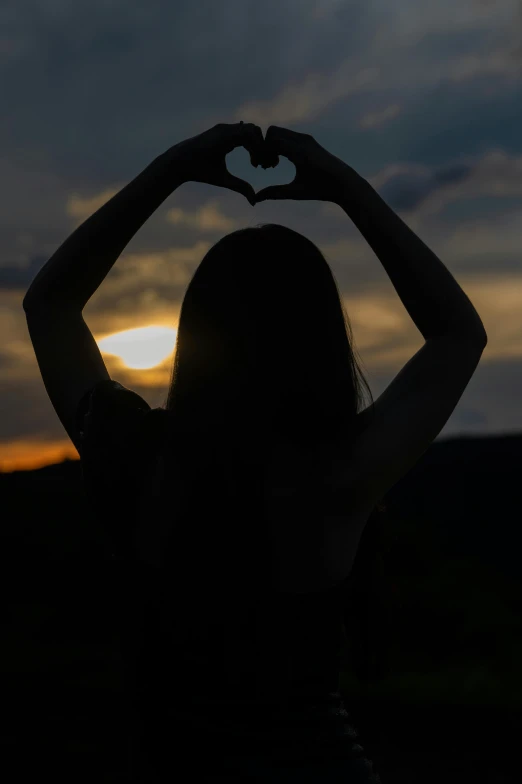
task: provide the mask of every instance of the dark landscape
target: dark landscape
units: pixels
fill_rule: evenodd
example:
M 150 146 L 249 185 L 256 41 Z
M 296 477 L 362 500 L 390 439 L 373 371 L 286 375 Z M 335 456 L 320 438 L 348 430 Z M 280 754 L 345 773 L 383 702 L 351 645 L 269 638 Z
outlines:
M 522 434 L 502 437 L 469 437 L 434 442 L 412 471 L 388 493 L 385 530 L 379 550 L 388 586 L 380 611 L 381 624 L 372 631 L 379 652 L 367 684 L 353 670 L 348 643 L 343 652 L 342 688 L 346 704 L 366 750 L 385 784 L 444 782 L 497 784 L 520 781 L 518 754 L 522 729 L 522 581 L 519 563 L 522 541 L 519 488 L 522 459 Z M 37 470 L 0 475 L 3 502 L 1 564 L 2 585 L 1 664 L 2 713 L 0 735 L 3 780 L 11 784 L 44 778 L 74 782 L 130 782 L 127 761 L 128 725 L 117 633 L 109 599 L 122 577 L 116 565 L 103 558 L 103 533 L 86 520 L 79 461 L 69 461 Z

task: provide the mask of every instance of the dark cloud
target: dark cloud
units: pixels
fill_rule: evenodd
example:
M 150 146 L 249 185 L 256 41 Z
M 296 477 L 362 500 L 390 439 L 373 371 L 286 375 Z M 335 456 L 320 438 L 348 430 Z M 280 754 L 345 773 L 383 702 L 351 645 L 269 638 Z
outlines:
M 43 256 L 35 256 L 30 258 L 28 266 L 0 266 L 0 290 L 27 290 L 33 280 L 39 271 L 46 262 L 47 258 Z
M 516 154 L 521 150 L 519 113 L 520 83 L 503 84 L 499 77 L 485 75 L 479 78 L 459 83 L 448 83 L 420 91 L 407 102 L 397 124 L 391 152 L 394 158 L 404 161 L 421 162 L 429 166 L 444 166 L 449 158 L 464 155 L 476 158 L 493 149 L 502 149 L 511 154 Z
M 315 2 L 303 0 L 298 4 L 268 0 L 261 4 L 252 0 L 229 0 L 225 5 L 211 0 L 178 0 L 174 3 L 164 0 L 137 5 L 115 0 L 109 6 L 102 0 L 47 6 L 34 0 L 24 4 L 23 21 L 18 2 L 10 0 L 11 20 L 3 23 L 6 38 L 16 25 L 24 39 L 23 55 L 11 58 L 3 68 L 3 107 L 17 107 L 4 117 L 0 137 L 3 147 L 45 148 L 55 170 L 68 182 L 94 182 L 127 175 L 140 161 L 145 165 L 169 146 L 203 129 L 209 120 L 227 121 L 242 102 L 271 99 L 290 81 L 302 78 L 304 73 L 335 68 L 347 55 L 363 51 L 373 31 L 372 10 L 362 3 L 344 3 L 322 20 L 312 19 Z
M 454 163 L 440 168 L 433 173 L 433 179 L 435 183 L 444 185 L 456 183 L 463 181 L 472 174 L 473 168 L 471 165 L 462 163 Z
M 67 437 L 66 432 L 55 413 L 41 378 L 36 378 L 29 383 L 25 380 L 12 380 L 2 367 L 6 358 L 0 361 L 0 397 L 3 415 L 0 419 L 0 441 L 22 438 L 36 439 L 40 437 L 52 440 Z M 7 363 L 11 361 L 8 356 Z
M 464 407 L 456 412 L 455 423 L 457 425 L 469 426 L 473 427 L 479 425 L 479 426 L 487 424 L 488 418 L 486 413 L 477 409 Z
M 522 412 L 516 395 L 512 391 L 521 389 L 522 381 L 522 363 L 516 360 L 507 360 L 487 361 L 483 358 L 477 368 L 461 399 L 439 435 L 443 438 L 468 432 L 491 434 L 502 432 L 522 432 Z M 365 374 L 370 384 L 374 400 L 384 391 L 400 368 L 393 371 L 374 370 Z
M 389 178 L 379 191 L 393 209 L 400 210 L 412 210 L 419 206 L 423 201 L 440 187 L 460 182 L 471 176 L 473 169 L 471 165 L 457 162 L 436 168 L 431 171 L 415 172 L 402 172 Z

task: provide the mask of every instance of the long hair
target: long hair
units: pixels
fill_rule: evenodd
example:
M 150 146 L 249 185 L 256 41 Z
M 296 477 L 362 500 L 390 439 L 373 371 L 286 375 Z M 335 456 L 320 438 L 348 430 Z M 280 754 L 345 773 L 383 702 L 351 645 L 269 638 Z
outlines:
M 247 582 L 267 585 L 269 578 L 271 538 L 261 510 L 262 487 L 258 481 L 274 434 L 313 456 L 321 444 L 338 446 L 346 457 L 355 438 L 373 412 L 373 402 L 364 412 L 363 386 L 373 397 L 357 361 L 350 323 L 331 268 L 317 246 L 301 234 L 279 224 L 262 224 L 227 234 L 209 249 L 190 280 L 181 308 L 171 381 L 164 407 L 169 413 L 169 441 L 179 457 L 175 469 L 183 476 L 176 500 L 178 566 L 181 571 L 190 559 L 190 536 L 197 536 L 199 573 L 209 575 L 215 586 L 230 577 L 232 591 Z M 372 548 L 365 548 L 365 565 L 358 558 L 354 574 L 360 574 L 363 581 L 372 561 Z M 367 656 L 363 644 L 360 656 Z

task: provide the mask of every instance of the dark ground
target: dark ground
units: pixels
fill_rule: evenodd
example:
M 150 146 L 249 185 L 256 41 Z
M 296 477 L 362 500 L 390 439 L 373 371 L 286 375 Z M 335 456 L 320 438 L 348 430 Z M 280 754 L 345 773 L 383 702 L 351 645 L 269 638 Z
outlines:
M 385 784 L 427 784 L 445 782 L 449 784 L 513 784 L 520 781 L 519 756 L 522 724 L 519 712 L 495 707 L 479 706 L 386 703 L 372 701 L 366 705 L 351 702 L 350 709 L 364 748 Z M 2 779 L 10 784 L 39 780 L 43 777 L 56 781 L 85 782 L 131 782 L 126 765 L 127 737 L 127 718 L 119 693 L 86 686 L 57 693 L 51 680 L 37 682 L 24 678 L 23 683 L 13 680 L 3 695 L 3 715 L 9 718 L 9 726 L 2 726 L 1 739 Z M 181 780 L 189 782 L 190 778 L 186 776 Z
M 345 704 L 360 735 L 361 742 L 385 784 L 501 784 L 521 781 L 519 754 L 522 746 L 522 572 L 519 566 L 522 541 L 519 494 L 522 435 L 503 438 L 457 439 L 433 444 L 422 459 L 388 497 L 388 533 L 383 556 L 390 588 L 386 593 L 382 647 L 386 652 L 382 679 L 374 681 L 368 699 L 347 658 L 341 675 Z M 0 768 L 3 783 L 15 784 L 49 778 L 55 782 L 130 782 L 127 766 L 129 715 L 125 700 L 120 655 L 114 636 L 114 622 L 107 599 L 119 579 L 100 558 L 100 535 L 82 515 L 79 464 L 70 462 L 38 471 L 0 475 L 2 506 L 2 546 L 0 550 Z

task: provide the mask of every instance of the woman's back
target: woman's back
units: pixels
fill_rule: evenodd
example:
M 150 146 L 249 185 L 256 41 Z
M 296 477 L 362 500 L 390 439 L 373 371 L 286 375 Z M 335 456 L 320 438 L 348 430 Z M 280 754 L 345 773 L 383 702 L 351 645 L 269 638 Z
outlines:
M 159 441 L 154 436 L 165 432 L 166 411 L 151 408 L 138 396 L 111 382 L 98 392 L 97 410 L 93 410 L 83 452 L 84 475 L 98 509 L 103 508 L 109 525 L 115 525 L 122 493 L 134 493 L 126 507 L 126 534 L 125 557 L 136 566 L 137 581 L 132 587 L 133 603 L 122 597 L 121 611 L 125 619 L 122 643 L 131 699 L 134 706 L 138 768 L 162 769 L 172 764 L 173 747 L 179 756 L 204 742 L 214 755 L 216 767 L 246 753 L 245 765 L 264 758 L 265 764 L 298 766 L 329 759 L 333 765 L 360 765 L 364 755 L 339 693 L 339 679 L 344 591 L 364 523 L 371 511 L 356 508 L 345 469 L 339 477 L 327 469 L 320 483 L 316 471 L 329 463 L 328 452 L 304 451 L 277 439 L 268 444 L 261 461 L 265 469 L 258 486 L 263 508 L 256 513 L 272 536 L 273 565 L 268 590 L 253 593 L 249 584 L 248 537 L 243 552 L 219 552 L 215 549 L 228 520 L 217 517 L 185 536 L 184 550 L 165 547 L 173 530 L 160 518 L 166 497 L 174 514 L 183 474 L 157 474 Z M 118 455 L 103 456 L 118 409 L 121 465 L 117 471 Z M 249 532 L 249 509 L 233 518 Z M 122 417 L 122 397 L 129 405 Z M 149 495 L 156 488 L 156 506 Z
M 286 440 L 274 439 L 266 474 L 266 514 L 275 535 L 274 550 L 277 556 L 277 590 L 298 593 L 325 590 L 348 578 L 355 559 L 362 533 L 378 499 L 369 499 L 358 493 L 356 472 L 353 466 L 354 460 L 349 451 L 339 444 L 326 443 L 313 450 L 303 450 Z

